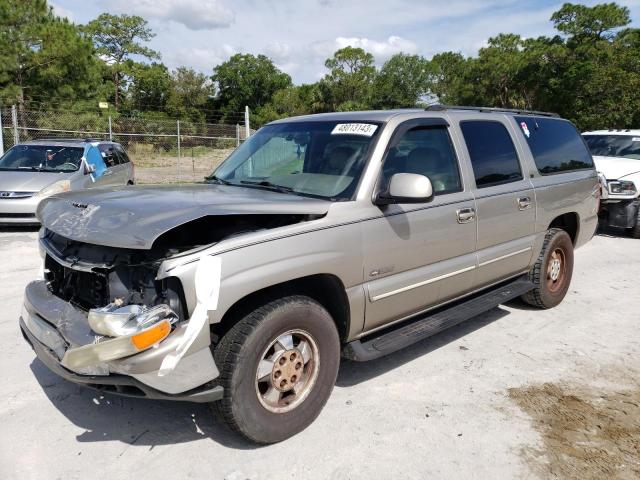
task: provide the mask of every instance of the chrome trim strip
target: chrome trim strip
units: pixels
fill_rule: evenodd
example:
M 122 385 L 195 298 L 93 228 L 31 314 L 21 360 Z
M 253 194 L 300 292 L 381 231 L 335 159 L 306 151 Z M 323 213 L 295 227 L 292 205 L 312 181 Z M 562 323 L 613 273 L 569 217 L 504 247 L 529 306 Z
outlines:
M 375 302 L 375 301 L 413 289 L 423 286 L 463 273 L 470 271 L 476 268 L 475 265 L 466 268 L 445 274 L 404 287 L 385 293 L 375 296 L 371 297 L 371 302 Z
M 376 332 L 412 319 L 428 312 L 447 305 L 488 289 L 499 284 L 526 274 L 529 270 L 525 270 L 516 274 L 503 278 L 501 280 L 488 284 L 459 296 L 443 302 L 439 303 L 418 311 L 384 324 L 378 326 L 368 330 L 364 330 L 359 334 L 354 337 L 354 339 L 360 339 Z
M 488 260 L 479 264 L 479 268 L 493 263 L 499 261 L 506 259 L 519 254 L 527 252 L 532 250 L 531 246 L 499 257 L 493 258 L 495 259 Z

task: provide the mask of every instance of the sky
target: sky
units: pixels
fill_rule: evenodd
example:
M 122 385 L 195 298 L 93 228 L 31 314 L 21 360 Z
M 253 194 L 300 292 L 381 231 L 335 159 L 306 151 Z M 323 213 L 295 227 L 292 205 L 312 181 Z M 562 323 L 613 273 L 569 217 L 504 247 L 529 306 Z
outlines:
M 361 47 L 373 54 L 378 65 L 397 52 L 430 56 L 443 51 L 454 51 L 474 56 L 491 36 L 501 33 L 517 33 L 525 37 L 555 34 L 549 18 L 564 2 L 551 0 L 227 0 L 54 0 L 49 2 L 56 13 L 80 24 L 85 23 L 103 13 L 139 15 L 145 18 L 157 36 L 148 45 L 160 53 L 163 62 L 169 67 L 187 66 L 211 75 L 213 67 L 236 53 L 267 54 L 281 70 L 288 73 L 296 84 L 315 82 L 327 73 L 324 62 L 335 50 L 347 46 Z M 634 27 L 640 27 L 640 0 L 618 0 L 630 9 Z M 578 2 L 589 6 L 607 0 Z

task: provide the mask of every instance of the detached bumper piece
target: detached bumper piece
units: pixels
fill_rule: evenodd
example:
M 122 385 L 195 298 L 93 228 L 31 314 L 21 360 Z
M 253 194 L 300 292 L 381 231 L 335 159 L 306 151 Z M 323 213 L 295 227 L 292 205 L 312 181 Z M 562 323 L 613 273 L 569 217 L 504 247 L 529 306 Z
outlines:
M 200 403 L 206 403 L 220 400 L 223 396 L 223 390 L 222 386 L 210 387 L 201 387 L 185 392 L 173 395 L 158 391 L 129 376 L 116 374 L 102 375 L 80 375 L 70 371 L 60 365 L 55 353 L 37 339 L 26 327 L 22 318 L 20 318 L 20 327 L 25 340 L 30 344 L 39 360 L 53 372 L 68 381 L 86 386 L 104 392 L 131 397 L 179 401 L 186 401 Z
M 640 200 L 636 199 L 636 200 L 605 203 L 602 204 L 602 211 L 600 215 L 601 219 L 605 221 L 606 225 L 619 228 L 633 228 L 637 222 L 638 210 L 640 207 Z

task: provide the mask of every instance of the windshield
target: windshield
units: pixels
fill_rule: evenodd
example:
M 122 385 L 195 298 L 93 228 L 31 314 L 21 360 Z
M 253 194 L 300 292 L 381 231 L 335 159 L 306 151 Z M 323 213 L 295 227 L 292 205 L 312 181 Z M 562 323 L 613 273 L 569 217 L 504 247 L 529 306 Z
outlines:
M 640 137 L 636 137 L 629 135 L 584 135 L 585 140 L 593 156 L 599 156 L 620 157 L 640 160 Z
M 215 170 L 209 181 L 219 182 L 256 188 L 264 188 L 307 196 L 339 200 L 347 200 L 353 196 L 375 138 L 381 128 L 373 123 L 324 122 L 296 122 L 265 126 L 230 155 L 228 159 Z
M 83 148 L 73 147 L 35 145 L 18 145 L 11 148 L 4 156 L 0 158 L 0 170 L 25 170 L 51 172 L 70 172 L 77 171 L 80 166 L 84 150 Z

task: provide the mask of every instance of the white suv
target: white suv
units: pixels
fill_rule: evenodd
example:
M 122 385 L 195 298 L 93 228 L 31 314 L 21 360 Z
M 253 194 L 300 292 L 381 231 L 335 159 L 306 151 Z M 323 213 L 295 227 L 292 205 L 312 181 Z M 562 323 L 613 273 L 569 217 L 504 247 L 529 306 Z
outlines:
M 603 180 L 602 199 L 600 217 L 602 222 L 610 226 L 628 229 L 634 238 L 640 238 L 640 130 L 603 130 L 583 133 L 584 138 L 590 149 L 598 172 Z

